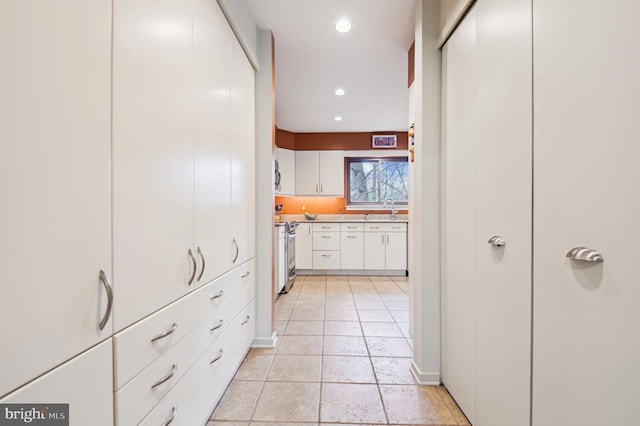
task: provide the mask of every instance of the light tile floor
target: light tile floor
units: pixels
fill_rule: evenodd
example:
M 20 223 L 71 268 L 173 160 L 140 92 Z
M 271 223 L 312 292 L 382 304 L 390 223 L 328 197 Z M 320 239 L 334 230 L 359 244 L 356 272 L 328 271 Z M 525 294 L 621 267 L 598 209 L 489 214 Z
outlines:
M 278 298 L 275 307 L 276 329 L 280 337 L 276 349 L 251 349 L 209 421 L 209 426 L 318 426 L 346 424 L 355 425 L 411 425 L 452 426 L 470 424 L 443 386 L 418 386 L 410 371 L 413 353 L 408 321 L 408 281 L 407 277 L 329 276 L 298 277 L 292 291 Z

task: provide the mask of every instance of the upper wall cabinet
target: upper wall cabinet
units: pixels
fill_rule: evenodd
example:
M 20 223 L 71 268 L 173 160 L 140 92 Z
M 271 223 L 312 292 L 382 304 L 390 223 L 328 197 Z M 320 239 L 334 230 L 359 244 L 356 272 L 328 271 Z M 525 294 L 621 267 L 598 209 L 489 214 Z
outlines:
M 0 105 L 2 120 L 0 127 L 0 338 L 3 343 L 0 352 L 0 395 L 4 395 L 19 386 L 42 374 L 111 335 L 111 321 L 105 321 L 101 330 L 98 323 L 107 318 L 107 279 L 111 277 L 111 101 L 111 1 L 66 0 L 59 2 L 29 0 L 0 2 L 0 49 L 3 53 Z M 109 372 L 110 362 L 97 367 Z M 105 283 L 100 282 L 101 269 L 104 273 Z
M 344 151 L 296 151 L 296 195 L 303 196 L 317 195 L 326 196 L 344 196 Z
M 292 196 L 296 195 L 296 151 L 282 148 L 276 148 L 276 157 L 279 163 L 279 169 L 281 176 L 280 189 L 275 191 L 277 195 L 287 195 Z

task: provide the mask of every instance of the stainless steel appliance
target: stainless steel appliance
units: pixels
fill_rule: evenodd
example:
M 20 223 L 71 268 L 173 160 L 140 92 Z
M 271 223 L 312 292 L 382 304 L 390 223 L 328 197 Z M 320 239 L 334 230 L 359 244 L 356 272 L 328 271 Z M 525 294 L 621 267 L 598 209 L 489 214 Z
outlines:
M 282 293 L 287 293 L 295 283 L 296 276 L 295 261 L 295 244 L 296 230 L 298 223 L 294 221 L 292 222 L 287 222 L 286 230 L 285 259 L 287 261 L 285 270 L 287 274 L 287 280 Z

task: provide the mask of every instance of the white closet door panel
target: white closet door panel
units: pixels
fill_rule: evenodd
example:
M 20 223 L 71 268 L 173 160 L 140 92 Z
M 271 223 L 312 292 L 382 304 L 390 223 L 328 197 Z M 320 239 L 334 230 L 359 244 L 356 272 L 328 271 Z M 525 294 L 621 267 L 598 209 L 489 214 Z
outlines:
M 232 151 L 231 152 L 231 184 L 232 228 L 236 244 L 228 242 L 228 256 L 233 260 L 237 253 L 234 265 L 240 264 L 255 256 L 255 92 L 254 88 L 255 84 L 254 70 L 234 36 L 231 42 L 231 54 L 230 121 Z
M 190 1 L 116 0 L 114 4 L 113 73 L 113 207 L 114 281 L 119 283 L 114 315 L 115 328 L 119 330 L 174 300 L 190 289 L 187 283 L 194 269 L 187 253 L 193 245 L 193 174 L 192 13 Z
M 442 375 L 444 384 L 469 419 L 473 422 L 475 410 L 475 248 L 474 240 L 475 232 L 475 193 L 476 65 L 476 12 L 472 10 L 465 18 L 443 49 L 443 89 L 442 200 L 442 336 Z
M 0 400 L 1 404 L 69 404 L 69 425 L 74 426 L 94 425 L 99 426 L 113 426 L 112 351 L 112 343 L 109 339 L 16 391 Z M 33 424 L 40 423 L 36 420 Z M 18 422 L 8 421 L 18 424 Z
M 0 49 L 3 53 L 0 89 L 0 254 L 0 339 L 3 343 L 0 355 L 0 396 L 61 363 L 111 334 L 111 322 L 100 332 L 98 324 L 106 310 L 106 294 L 99 280 L 101 268 L 111 277 L 111 232 L 110 109 L 111 3 L 107 1 L 64 0 L 56 2 L 30 0 L 0 3 Z
M 640 200 L 638 196 L 640 141 L 640 57 L 638 53 L 640 2 L 629 0 L 613 2 L 535 0 L 534 5 L 534 135 L 535 139 L 534 268 L 533 424 L 537 426 L 577 424 L 587 426 L 637 423 L 637 385 L 640 380 L 640 340 L 638 336 L 638 307 L 640 303 L 640 271 L 638 267 L 640 232 Z M 591 247 L 602 253 L 605 262 L 595 264 L 568 260 L 564 255 L 575 246 Z
M 511 426 L 529 424 L 530 397 L 531 279 L 532 91 L 532 61 L 531 0 L 483 0 L 475 6 L 477 31 L 478 114 L 476 157 L 476 211 L 475 220 L 476 276 L 476 394 L 475 426 Z M 487 241 L 494 236 L 502 237 L 507 241 L 504 247 L 491 246 Z
M 195 128 L 195 245 L 201 249 L 205 265 L 203 274 L 198 284 L 206 283 L 230 269 L 231 263 L 228 245 L 231 240 L 231 180 L 229 112 L 229 82 L 231 69 L 229 61 L 229 45 L 232 35 L 225 18 L 215 0 L 197 0 L 194 5 L 194 92 Z M 202 259 L 198 255 L 199 267 L 202 271 Z

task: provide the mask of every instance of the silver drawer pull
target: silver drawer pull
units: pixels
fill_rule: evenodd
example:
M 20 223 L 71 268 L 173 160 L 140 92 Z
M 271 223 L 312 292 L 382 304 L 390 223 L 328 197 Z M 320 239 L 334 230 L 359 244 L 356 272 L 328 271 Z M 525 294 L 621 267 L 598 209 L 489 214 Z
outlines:
M 369 229 L 378 229 L 381 227 L 377 226 L 370 226 Z
M 565 256 L 573 260 L 591 262 L 600 263 L 604 261 L 603 256 L 596 250 L 585 247 L 575 247 L 569 251 Z
M 170 416 L 166 422 L 162 424 L 164 425 L 162 426 L 168 426 L 172 423 L 176 416 L 177 412 L 177 406 L 174 405 L 172 408 Z
M 109 319 L 112 309 L 113 297 L 112 286 L 106 274 L 103 270 L 100 270 L 99 279 L 102 283 L 107 293 L 107 305 L 105 313 L 102 319 L 99 324 L 99 329 L 103 330 L 107 323 Z
M 177 364 L 173 364 L 172 369 L 172 370 L 169 374 L 159 381 L 150 387 L 152 388 L 152 389 L 166 382 L 172 378 L 175 374 L 177 371 Z
M 223 296 L 225 294 L 223 290 L 220 290 L 218 293 L 210 297 L 210 300 L 214 300 L 219 298 Z
M 322 254 L 321 257 L 331 257 L 331 255 L 326 254 Z
M 347 236 L 347 238 L 352 239 L 354 239 L 358 237 L 356 236 Z
M 402 229 L 402 227 L 400 226 L 393 226 L 390 228 L 395 229 Z
M 241 278 L 245 278 L 247 277 L 252 273 L 248 272 L 244 273 L 246 274 L 241 275 Z
M 210 361 L 210 365 L 214 364 L 215 363 L 221 359 L 223 357 L 224 351 L 223 349 L 220 349 L 217 356 L 215 358 Z
M 220 319 L 218 323 L 211 328 L 210 331 L 214 331 L 220 328 L 224 325 L 224 319 Z
M 245 319 L 241 324 L 242 325 L 244 325 L 248 323 L 250 319 L 250 317 L 248 314 Z
M 173 323 L 172 328 L 169 330 L 151 339 L 151 342 L 154 342 L 162 339 L 172 334 L 176 331 L 178 325 L 176 324 L 178 323 Z
M 320 237 L 326 239 L 332 238 L 330 237 L 332 236 L 328 236 L 324 235 Z
M 504 239 L 502 237 L 496 236 L 492 236 L 488 241 L 488 243 L 494 246 L 501 247 L 505 245 L 506 244 Z

